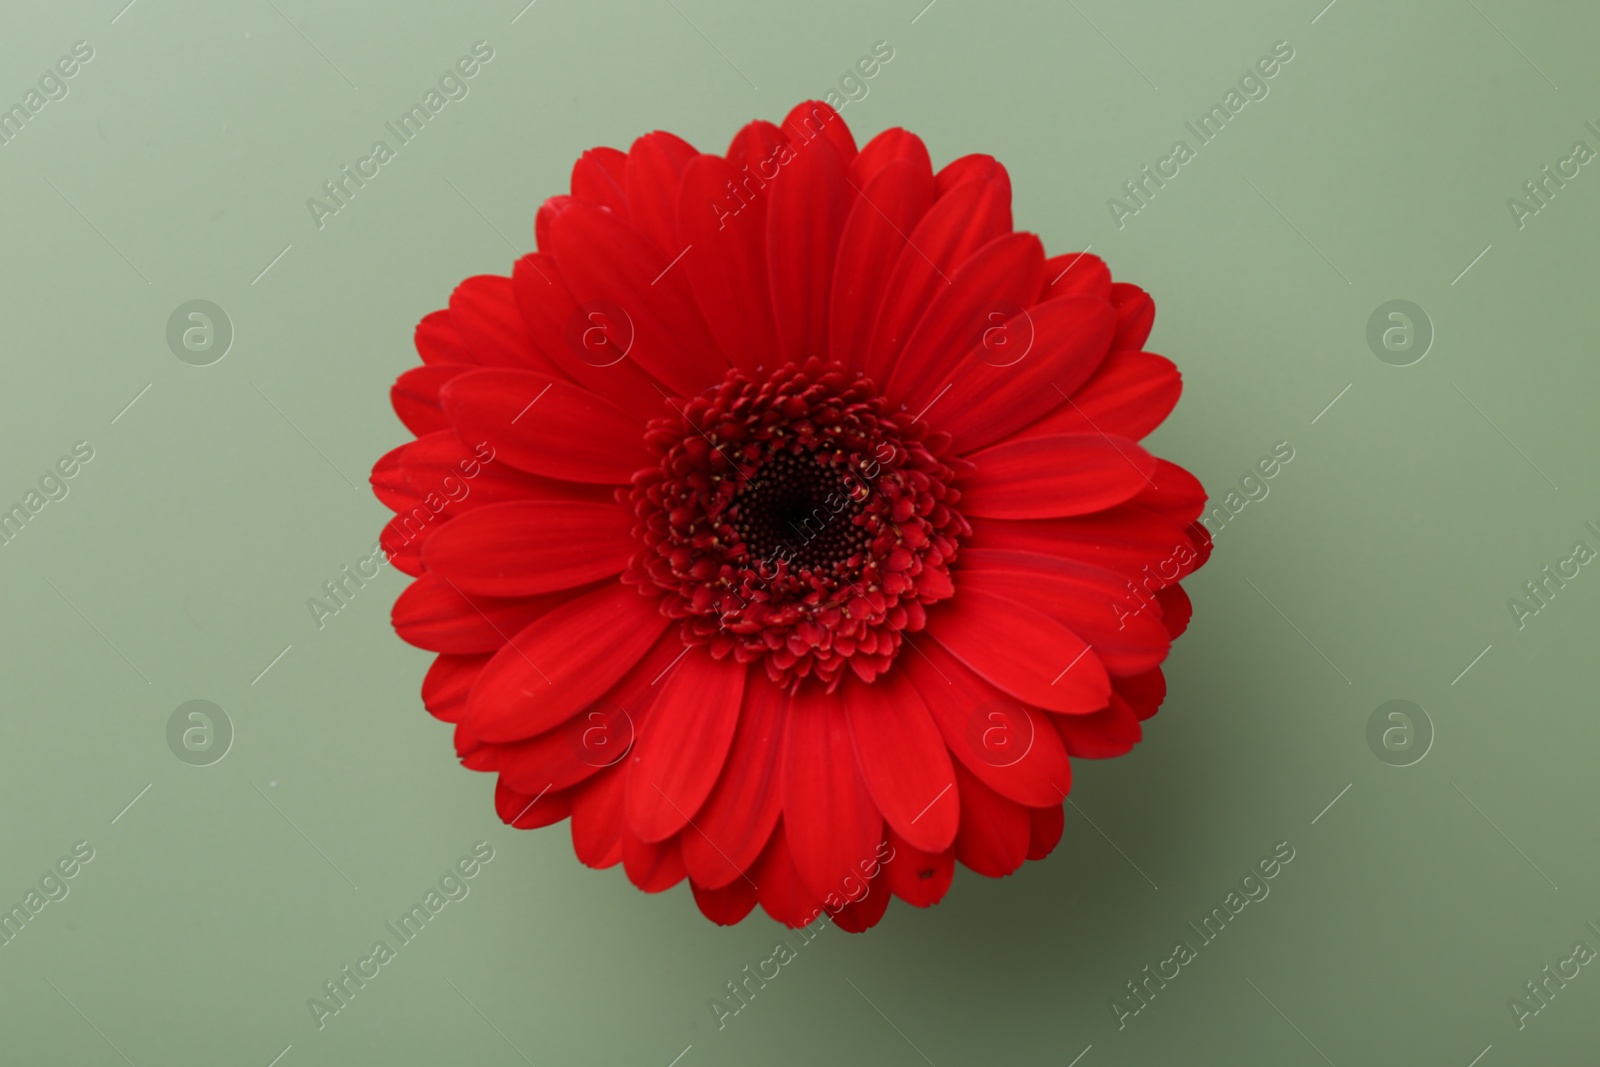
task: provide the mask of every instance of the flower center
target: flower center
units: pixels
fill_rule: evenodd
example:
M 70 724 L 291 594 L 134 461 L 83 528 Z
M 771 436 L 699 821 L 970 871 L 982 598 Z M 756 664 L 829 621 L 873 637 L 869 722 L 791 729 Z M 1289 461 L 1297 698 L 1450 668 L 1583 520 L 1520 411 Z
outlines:
M 647 594 L 663 597 L 662 612 L 681 621 L 682 639 L 743 663 L 761 659 L 775 682 L 794 687 L 809 675 L 834 688 L 846 664 L 867 682 L 889 667 L 905 633 L 924 628 L 926 606 L 953 595 L 949 569 L 969 525 L 953 508 L 960 493 L 949 485 L 956 471 L 941 457 L 949 441 L 926 430 L 905 411 L 894 412 L 865 377 L 813 360 L 800 367 L 790 364 L 759 380 L 736 368 L 720 383 L 649 425 L 645 439 L 661 462 L 634 475 L 631 497 L 639 546 L 623 578 Z

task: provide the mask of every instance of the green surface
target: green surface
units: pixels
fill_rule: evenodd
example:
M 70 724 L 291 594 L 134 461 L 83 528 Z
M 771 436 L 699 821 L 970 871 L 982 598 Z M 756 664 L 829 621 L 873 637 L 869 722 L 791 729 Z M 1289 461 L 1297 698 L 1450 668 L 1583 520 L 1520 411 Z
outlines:
M 0 1060 L 8 1064 L 582 1064 L 1072 1064 L 1588 1064 L 1597 1056 L 1600 968 L 1567 962 L 1578 940 L 1600 951 L 1595 706 L 1598 567 L 1586 566 L 1520 629 L 1506 601 L 1584 542 L 1599 550 L 1594 282 L 1600 167 L 1587 165 L 1520 229 L 1506 201 L 1582 141 L 1600 150 L 1600 10 L 1575 4 L 1464 0 L 1171 4 L 801 3 L 753 7 L 694 0 L 618 3 L 314 4 L 296 0 L 10 3 L 0 41 L 0 103 L 23 97 L 81 39 L 94 55 L 0 152 L 6 356 L 0 393 L 0 502 L 18 501 L 80 440 L 94 453 L 0 554 L 5 711 L 0 758 L 0 900 L 17 904 L 81 840 L 94 854 L 0 953 Z M 938 162 L 985 150 L 1011 168 L 1017 221 L 1059 252 L 1088 245 L 1157 298 L 1154 348 L 1179 362 L 1187 394 L 1151 447 L 1199 474 L 1218 499 L 1281 440 L 1295 456 L 1219 534 L 1215 558 L 1189 585 L 1197 618 L 1169 660 L 1170 699 L 1131 758 L 1080 765 L 1061 847 L 998 883 L 960 872 L 945 903 L 923 913 L 898 905 L 865 937 L 826 930 L 720 1032 L 705 1001 L 771 951 L 780 930 L 761 915 L 724 931 L 700 918 L 685 886 L 653 898 L 573 860 L 565 828 L 513 833 L 493 816 L 491 778 L 463 771 L 417 697 L 428 656 L 397 641 L 386 620 L 401 577 L 390 572 L 317 630 L 305 601 L 369 551 L 386 513 L 364 488 L 371 460 L 406 437 L 387 406 L 388 383 L 413 362 L 411 327 L 468 274 L 505 271 L 580 150 L 661 127 L 717 149 L 741 123 L 826 92 L 879 40 L 895 54 L 843 114 L 860 139 L 893 124 L 921 132 Z M 495 53 L 440 115 L 319 231 L 305 204 L 480 40 Z M 481 840 L 494 850 L 455 901 L 319 1031 L 306 1005 Z M 1294 50 L 1267 88 L 1119 229 L 1106 200 L 1157 160 L 1278 41 Z M 1368 316 L 1391 299 L 1419 304 L 1437 334 L 1424 360 L 1396 368 L 1367 348 Z M 220 363 L 192 367 L 168 351 L 168 316 L 194 298 L 225 308 L 235 335 Z M 168 751 L 168 717 L 195 698 L 223 707 L 235 731 L 225 760 L 191 767 Z M 1368 748 L 1368 718 L 1391 699 L 1421 706 L 1437 735 L 1422 761 L 1397 768 Z M 1294 857 L 1211 945 L 1189 930 L 1282 841 Z M 1110 1002 L 1185 939 L 1198 952 L 1119 1030 Z M 1579 971 L 1521 1030 L 1508 1004 L 1547 965 Z

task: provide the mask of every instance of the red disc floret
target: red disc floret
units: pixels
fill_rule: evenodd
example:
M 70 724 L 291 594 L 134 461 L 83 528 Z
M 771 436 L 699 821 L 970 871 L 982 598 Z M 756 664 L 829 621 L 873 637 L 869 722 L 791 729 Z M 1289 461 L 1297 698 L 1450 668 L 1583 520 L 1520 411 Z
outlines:
M 969 525 L 955 508 L 959 498 L 947 435 L 928 431 L 909 411 L 892 411 L 869 379 L 813 359 L 801 366 L 786 364 L 762 379 L 733 368 L 720 383 L 686 402 L 672 402 L 678 413 L 651 421 L 645 439 L 661 463 L 635 473 L 630 496 L 639 547 L 623 577 L 646 594 L 662 596 L 662 613 L 681 621 L 683 641 L 744 664 L 762 660 L 772 680 L 793 689 L 810 676 L 834 689 L 846 664 L 869 683 L 891 665 L 905 633 L 924 629 L 927 606 L 953 595 L 949 570 Z

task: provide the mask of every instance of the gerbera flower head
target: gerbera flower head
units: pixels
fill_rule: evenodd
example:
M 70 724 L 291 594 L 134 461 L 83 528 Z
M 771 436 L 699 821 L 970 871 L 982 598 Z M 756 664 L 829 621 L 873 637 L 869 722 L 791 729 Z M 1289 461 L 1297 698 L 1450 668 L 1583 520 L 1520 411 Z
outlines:
M 858 149 L 843 120 L 826 104 L 805 102 L 779 126 L 753 121 L 717 156 L 664 132 L 582 154 L 568 195 L 550 198 L 536 215 L 537 251 L 518 260 L 510 277 L 471 277 L 416 329 L 421 362 L 394 385 L 394 409 L 416 438 L 377 461 L 372 484 L 394 514 L 381 539 L 390 561 L 415 579 L 394 605 L 394 625 L 404 640 L 438 654 L 422 686 L 425 706 L 454 727 L 457 752 L 466 767 L 497 774 L 496 807 L 503 821 L 527 829 L 569 819 L 576 856 L 591 867 L 621 866 L 648 893 L 688 880 L 699 908 L 717 923 L 739 922 L 757 905 L 791 927 L 828 915 L 845 930 L 874 926 L 893 897 L 928 907 L 948 891 L 956 862 L 995 878 L 1048 854 L 1060 839 L 1073 759 L 1125 754 L 1166 695 L 1160 665 L 1191 613 L 1179 583 L 1209 556 L 1199 482 L 1138 444 L 1176 405 L 1182 382 L 1170 361 L 1143 350 L 1155 313 L 1149 297 L 1084 252 L 1047 258 L 1036 235 L 1013 231 L 1007 171 L 989 156 L 965 156 L 936 171 L 917 136 L 892 128 Z

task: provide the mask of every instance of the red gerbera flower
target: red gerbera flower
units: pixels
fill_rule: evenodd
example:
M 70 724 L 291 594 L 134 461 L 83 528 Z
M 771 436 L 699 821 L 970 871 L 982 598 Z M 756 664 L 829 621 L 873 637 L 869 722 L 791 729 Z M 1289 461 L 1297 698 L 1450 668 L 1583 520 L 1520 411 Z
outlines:
M 571 195 L 550 198 L 536 215 L 537 252 L 521 257 L 510 277 L 471 277 L 415 333 L 423 364 L 398 379 L 393 406 L 416 438 L 380 459 L 371 480 L 395 514 L 382 539 L 394 564 L 415 578 L 392 613 L 402 638 L 439 654 L 422 687 L 428 710 L 450 724 L 464 765 L 496 773 L 499 816 L 525 829 L 569 818 L 577 858 L 598 869 L 621 863 L 637 887 L 656 893 L 688 877 L 699 908 L 718 924 L 738 922 L 756 905 L 793 927 L 827 912 L 850 931 L 875 925 L 892 895 L 925 907 L 945 894 L 956 862 L 995 878 L 1049 853 L 1061 836 L 1072 758 L 1126 753 L 1166 694 L 1160 664 L 1191 612 L 1179 582 L 1209 555 L 1199 482 L 1136 444 L 1168 415 L 1182 388 L 1175 366 L 1144 350 L 1154 304 L 1087 253 L 1046 258 L 1038 236 L 1013 231 L 1008 173 L 990 156 L 968 155 L 935 172 L 920 138 L 892 128 L 860 148 L 832 108 L 808 101 L 778 126 L 754 121 L 718 157 L 663 131 L 582 155 L 573 170 Z

